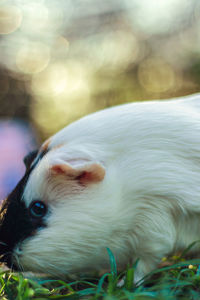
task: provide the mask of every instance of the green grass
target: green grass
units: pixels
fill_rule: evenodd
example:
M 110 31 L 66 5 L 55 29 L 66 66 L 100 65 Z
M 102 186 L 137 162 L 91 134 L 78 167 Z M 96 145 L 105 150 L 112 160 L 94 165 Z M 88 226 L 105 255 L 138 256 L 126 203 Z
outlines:
M 44 299 L 87 299 L 96 300 L 100 299 L 109 300 L 146 300 L 155 299 L 160 300 L 171 299 L 183 299 L 187 300 L 192 299 L 200 299 L 200 259 L 195 259 L 187 261 L 183 258 L 186 251 L 181 255 L 162 259 L 165 266 L 155 270 L 149 274 L 136 286 L 133 282 L 135 270 L 137 267 L 137 261 L 133 266 L 129 266 L 125 272 L 118 274 L 115 260 L 112 253 L 108 248 L 108 252 L 110 259 L 110 272 L 106 273 L 100 278 L 86 278 L 76 281 L 48 280 L 33 278 L 26 278 L 20 273 L 12 273 L 9 271 L 4 271 L 0 272 L 0 299 L 18 300 L 33 299 L 41 300 Z M 124 280 L 124 286 L 120 288 L 116 285 L 122 277 Z

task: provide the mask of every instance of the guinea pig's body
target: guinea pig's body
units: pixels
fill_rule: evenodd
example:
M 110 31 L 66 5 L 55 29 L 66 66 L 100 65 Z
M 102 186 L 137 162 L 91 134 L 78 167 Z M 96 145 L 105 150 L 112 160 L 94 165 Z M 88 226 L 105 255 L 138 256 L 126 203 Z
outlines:
M 109 261 L 106 248 L 110 248 L 116 258 L 117 266 L 121 269 L 139 258 L 136 274 L 137 280 L 155 267 L 163 257 L 174 251 L 183 249 L 194 241 L 200 239 L 200 94 L 180 99 L 167 101 L 157 101 L 128 104 L 108 109 L 92 114 L 73 123 L 56 134 L 43 144 L 39 151 L 30 159 L 25 176 L 3 205 L 1 213 L 0 235 L 2 260 L 9 265 L 35 272 L 48 273 L 56 277 L 62 277 L 68 274 L 82 273 L 109 268 Z M 37 202 L 45 204 L 45 209 L 39 217 L 34 207 Z

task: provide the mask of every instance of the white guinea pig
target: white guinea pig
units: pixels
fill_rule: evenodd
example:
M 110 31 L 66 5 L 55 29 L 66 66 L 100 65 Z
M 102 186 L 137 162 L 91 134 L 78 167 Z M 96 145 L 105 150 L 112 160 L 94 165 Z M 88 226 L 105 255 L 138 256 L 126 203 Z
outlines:
M 109 260 L 106 247 L 113 252 L 119 269 L 125 268 L 127 264 L 139 259 L 136 275 L 136 281 L 156 267 L 162 257 L 172 252 L 183 249 L 192 242 L 200 238 L 200 94 L 167 101 L 153 101 L 123 105 L 103 110 L 80 119 L 58 132 L 44 143 L 39 150 L 25 158 L 27 170 L 23 178 L 4 202 L 1 209 L 0 232 L 0 249 L 1 261 L 6 263 L 9 267 L 50 274 L 56 277 L 63 277 L 67 274 L 77 274 L 109 268 Z

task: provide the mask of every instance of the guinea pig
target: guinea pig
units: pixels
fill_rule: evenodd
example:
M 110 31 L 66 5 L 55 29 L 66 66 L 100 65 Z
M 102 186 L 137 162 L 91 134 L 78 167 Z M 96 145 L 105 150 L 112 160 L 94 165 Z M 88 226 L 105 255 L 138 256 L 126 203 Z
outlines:
M 70 274 L 81 274 L 110 268 L 107 247 L 112 251 L 119 269 L 125 268 L 127 264 L 139 259 L 136 271 L 136 280 L 140 279 L 159 264 L 162 257 L 185 248 L 194 241 L 200 239 L 200 94 L 177 99 L 126 104 L 103 110 L 84 117 L 66 127 L 44 142 L 40 149 L 25 157 L 26 173 L 14 190 L 3 203 L 0 214 L 0 260 L 10 268 L 48 274 L 52 276 L 62 278 Z M 198 245 L 190 250 L 199 251 Z

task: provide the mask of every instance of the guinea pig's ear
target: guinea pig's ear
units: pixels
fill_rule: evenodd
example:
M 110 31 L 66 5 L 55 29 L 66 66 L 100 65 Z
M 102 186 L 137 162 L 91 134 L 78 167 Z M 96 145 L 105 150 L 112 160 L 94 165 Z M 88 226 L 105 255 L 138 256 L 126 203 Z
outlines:
M 54 164 L 50 169 L 50 174 L 53 176 L 57 176 L 59 175 L 66 176 L 66 179 L 75 180 L 79 182 L 77 183 L 83 184 L 96 183 L 102 181 L 105 175 L 105 169 L 102 164 L 101 164 L 97 162 L 93 162 L 82 159 L 72 159 L 74 160 L 69 160 L 66 162 L 61 160 L 60 162 Z

